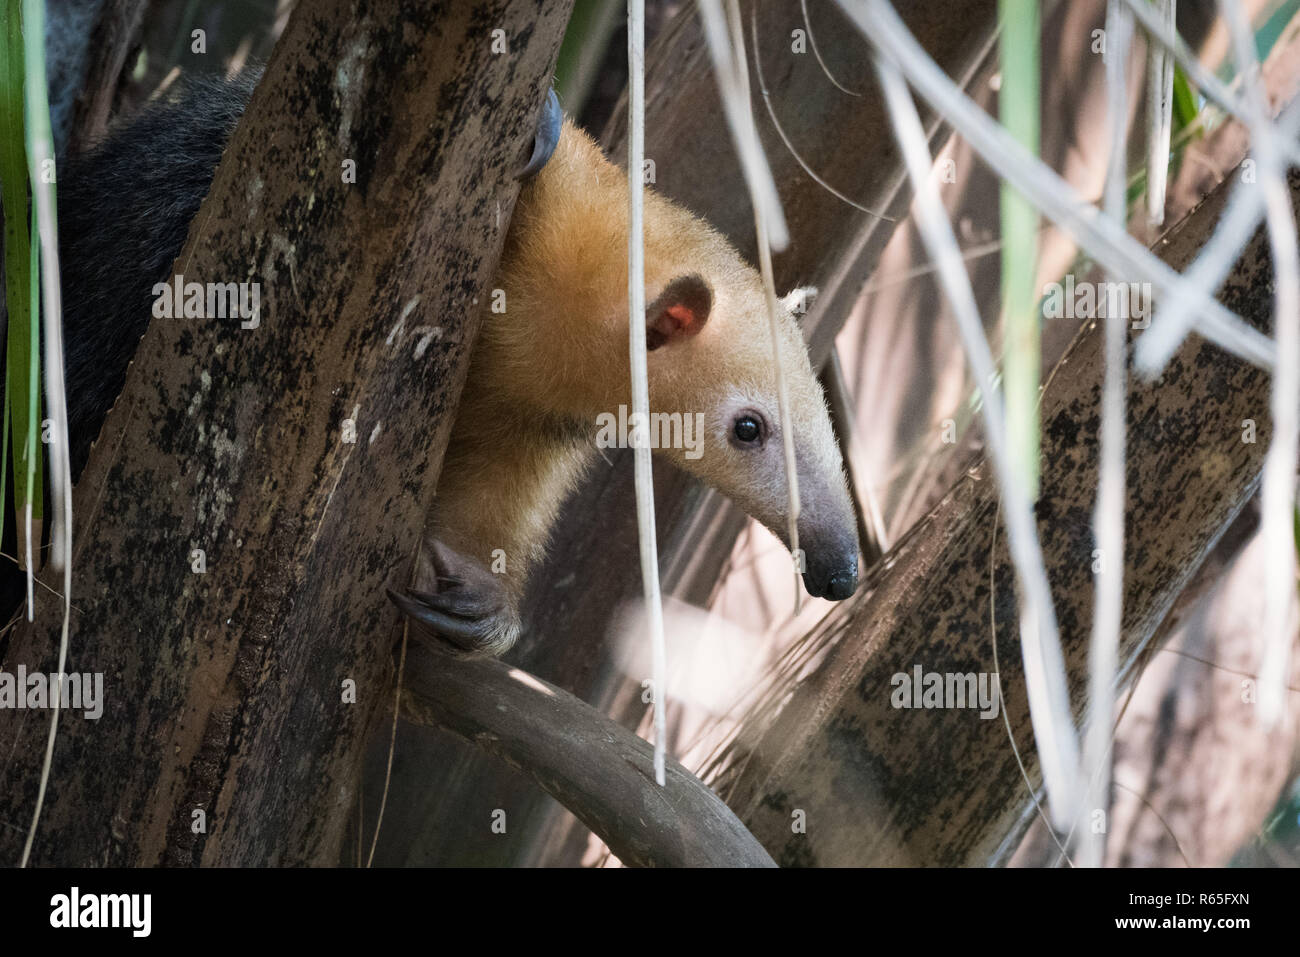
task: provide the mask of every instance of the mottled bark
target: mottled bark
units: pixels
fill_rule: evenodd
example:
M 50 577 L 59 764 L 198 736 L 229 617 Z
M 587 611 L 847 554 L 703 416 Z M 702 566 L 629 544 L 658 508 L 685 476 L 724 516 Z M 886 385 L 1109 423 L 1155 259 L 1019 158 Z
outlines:
M 1035 788 L 1039 776 L 1027 711 L 1018 636 L 1016 592 L 991 469 L 986 464 L 967 476 L 891 554 L 878 586 L 836 609 L 819 635 L 835 645 L 768 730 L 735 754 L 721 792 L 781 865 L 876 864 L 978 865 L 1005 860 L 1026 822 L 1029 795 L 1001 720 L 985 720 L 972 708 L 903 709 L 891 706 L 894 674 L 1000 672 L 1006 713 Z M 1195 570 L 1253 493 L 1269 439 L 1268 376 L 1194 337 L 1183 346 L 1156 383 L 1132 382 L 1129 391 L 1124 624 L 1120 660 L 1123 677 Z M 1062 633 L 1072 701 L 1079 717 L 1086 709 L 1086 649 L 1092 614 L 1093 510 L 1102 372 L 1101 331 L 1095 323 L 1084 329 L 1049 382 L 1043 395 L 1043 486 L 1036 516 Z M 1257 234 L 1220 293 L 1224 303 L 1260 328 L 1267 327 L 1273 303 L 1266 239 Z M 1177 268 L 1183 268 L 1210 234 L 1228 190 L 1221 187 L 1168 237 L 1159 254 Z M 794 811 L 806 814 L 808 834 L 790 833 Z M 1246 420 L 1255 424 L 1256 437 L 1247 442 Z M 991 654 L 996 620 L 998 667 Z
M 355 812 L 361 742 L 372 717 L 391 692 L 390 642 L 398 615 L 382 590 L 392 571 L 412 556 L 435 483 L 476 327 L 476 307 L 494 271 L 517 189 L 512 177 L 525 158 L 569 10 L 566 0 L 418 4 L 323 0 L 299 4 L 230 145 L 175 269 L 189 280 L 261 282 L 261 324 L 246 330 L 235 320 L 155 319 L 76 491 L 71 669 L 104 673 L 104 714 L 97 722 L 65 715 L 33 862 L 41 864 L 140 864 L 293 865 L 337 862 L 345 820 Z M 17 862 L 36 793 L 47 713 L 2 711 L 0 749 L 5 755 L 0 859 Z M 0 658 L 4 668 L 54 669 L 59 603 L 38 588 L 37 624 L 16 630 Z M 494 30 L 502 30 L 509 52 L 493 51 Z M 206 812 L 206 832 L 194 832 L 196 810 Z M 347 160 L 355 161 L 355 184 L 343 181 Z M 203 549 L 206 572 L 195 573 L 196 549 Z

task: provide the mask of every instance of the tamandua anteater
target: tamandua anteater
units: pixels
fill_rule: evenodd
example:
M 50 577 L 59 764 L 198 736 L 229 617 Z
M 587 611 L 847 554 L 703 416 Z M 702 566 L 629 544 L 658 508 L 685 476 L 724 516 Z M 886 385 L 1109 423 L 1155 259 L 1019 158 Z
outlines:
M 405 613 L 464 650 L 498 655 L 509 647 L 519 634 L 519 605 L 529 574 L 542 558 L 558 509 L 592 457 L 599 430 L 630 404 L 627 290 L 628 191 L 625 173 L 607 160 L 592 139 L 559 114 L 553 95 L 543 117 L 528 181 L 518 199 L 494 287 L 504 292 L 505 311 L 493 311 L 486 295 L 482 325 L 445 459 L 413 586 L 391 596 Z M 72 467 L 78 474 L 124 381 L 127 366 L 149 321 L 153 285 L 168 276 L 255 80 L 239 82 L 190 81 L 182 95 L 150 106 L 60 172 L 59 213 Z M 651 410 L 703 426 L 691 449 L 671 442 L 658 453 L 730 497 L 784 540 L 789 508 L 766 297 L 758 274 L 711 226 L 649 190 L 645 196 L 646 333 Z M 802 507 L 798 526 L 806 589 L 813 595 L 843 600 L 857 588 L 858 545 L 855 520 L 837 442 L 793 312 L 782 303 L 778 350 L 789 394 Z

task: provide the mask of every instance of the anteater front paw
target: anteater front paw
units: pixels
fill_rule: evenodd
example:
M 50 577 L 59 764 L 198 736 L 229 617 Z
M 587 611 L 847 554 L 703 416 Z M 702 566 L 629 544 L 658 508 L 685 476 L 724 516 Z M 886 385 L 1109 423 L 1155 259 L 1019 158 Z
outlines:
M 388 595 L 401 611 L 424 630 L 449 642 L 464 651 L 480 655 L 498 656 L 514 644 L 519 632 L 519 623 L 510 598 L 499 578 L 477 561 L 461 554 L 435 539 L 427 539 L 418 561 L 414 584 L 400 593 L 387 588 Z

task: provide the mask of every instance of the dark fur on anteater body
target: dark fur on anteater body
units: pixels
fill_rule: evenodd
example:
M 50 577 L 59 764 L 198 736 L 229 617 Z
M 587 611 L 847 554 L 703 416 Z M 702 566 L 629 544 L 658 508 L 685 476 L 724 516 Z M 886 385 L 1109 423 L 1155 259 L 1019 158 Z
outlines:
M 71 468 L 75 478 L 84 467 L 94 440 L 123 386 L 128 365 L 152 317 L 153 286 L 168 277 L 194 217 L 208 191 L 219 160 L 252 91 L 254 75 L 230 82 L 200 76 L 186 82 L 176 95 L 147 106 L 131 123 L 116 128 L 96 148 L 59 164 L 58 215 Z
M 517 638 L 519 601 L 563 498 L 590 459 L 598 420 L 630 402 L 627 335 L 627 176 L 607 161 L 591 138 L 559 116 L 552 96 L 529 171 L 546 162 L 521 191 L 494 286 L 505 292 L 509 308 L 498 315 L 485 300 L 483 320 L 412 589 L 392 597 L 410 617 L 467 650 L 499 654 Z M 153 287 L 168 276 L 255 80 L 230 84 L 195 79 L 168 100 L 151 105 L 129 124 L 116 127 L 96 149 L 60 170 L 59 205 L 72 468 L 79 475 L 152 314 Z M 652 411 L 697 417 L 706 433 L 700 456 L 669 447 L 660 453 L 729 496 L 784 539 L 788 512 L 767 301 L 758 275 L 719 234 L 687 211 L 648 191 L 645 205 L 646 331 Z M 789 306 L 780 310 L 777 349 L 789 393 L 803 506 L 798 523 L 809 592 L 838 600 L 856 588 L 858 549 L 853 511 L 825 404 Z

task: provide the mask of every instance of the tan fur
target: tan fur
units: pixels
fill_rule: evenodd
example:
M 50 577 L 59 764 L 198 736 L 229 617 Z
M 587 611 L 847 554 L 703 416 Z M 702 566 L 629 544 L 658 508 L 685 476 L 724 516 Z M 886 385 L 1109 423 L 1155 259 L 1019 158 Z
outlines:
M 430 531 L 453 548 L 490 566 L 496 548 L 505 551 L 506 570 L 502 580 L 516 609 L 531 569 L 539 562 L 558 509 L 589 461 L 598 415 L 631 404 L 627 328 L 627 247 L 628 193 L 625 173 L 609 162 L 587 135 L 566 120 L 555 154 L 519 197 L 496 283 L 506 293 L 505 313 L 486 311 L 444 466 Z M 666 344 L 648 355 L 652 410 L 705 414 L 706 434 L 702 457 L 692 462 L 677 448 L 659 453 L 722 491 L 784 538 L 787 508 L 774 370 L 764 295 L 759 276 L 712 227 L 663 198 L 647 191 L 644 221 L 647 303 L 677 277 L 699 273 L 713 289 L 713 306 L 707 323 L 696 337 Z M 797 323 L 785 312 L 781 325 L 781 356 L 792 404 L 804 512 L 854 537 L 840 456 Z M 745 406 L 761 412 L 774 431 L 762 449 L 737 449 L 728 440 L 736 409 Z M 493 642 L 493 650 L 514 640 L 513 630 Z

